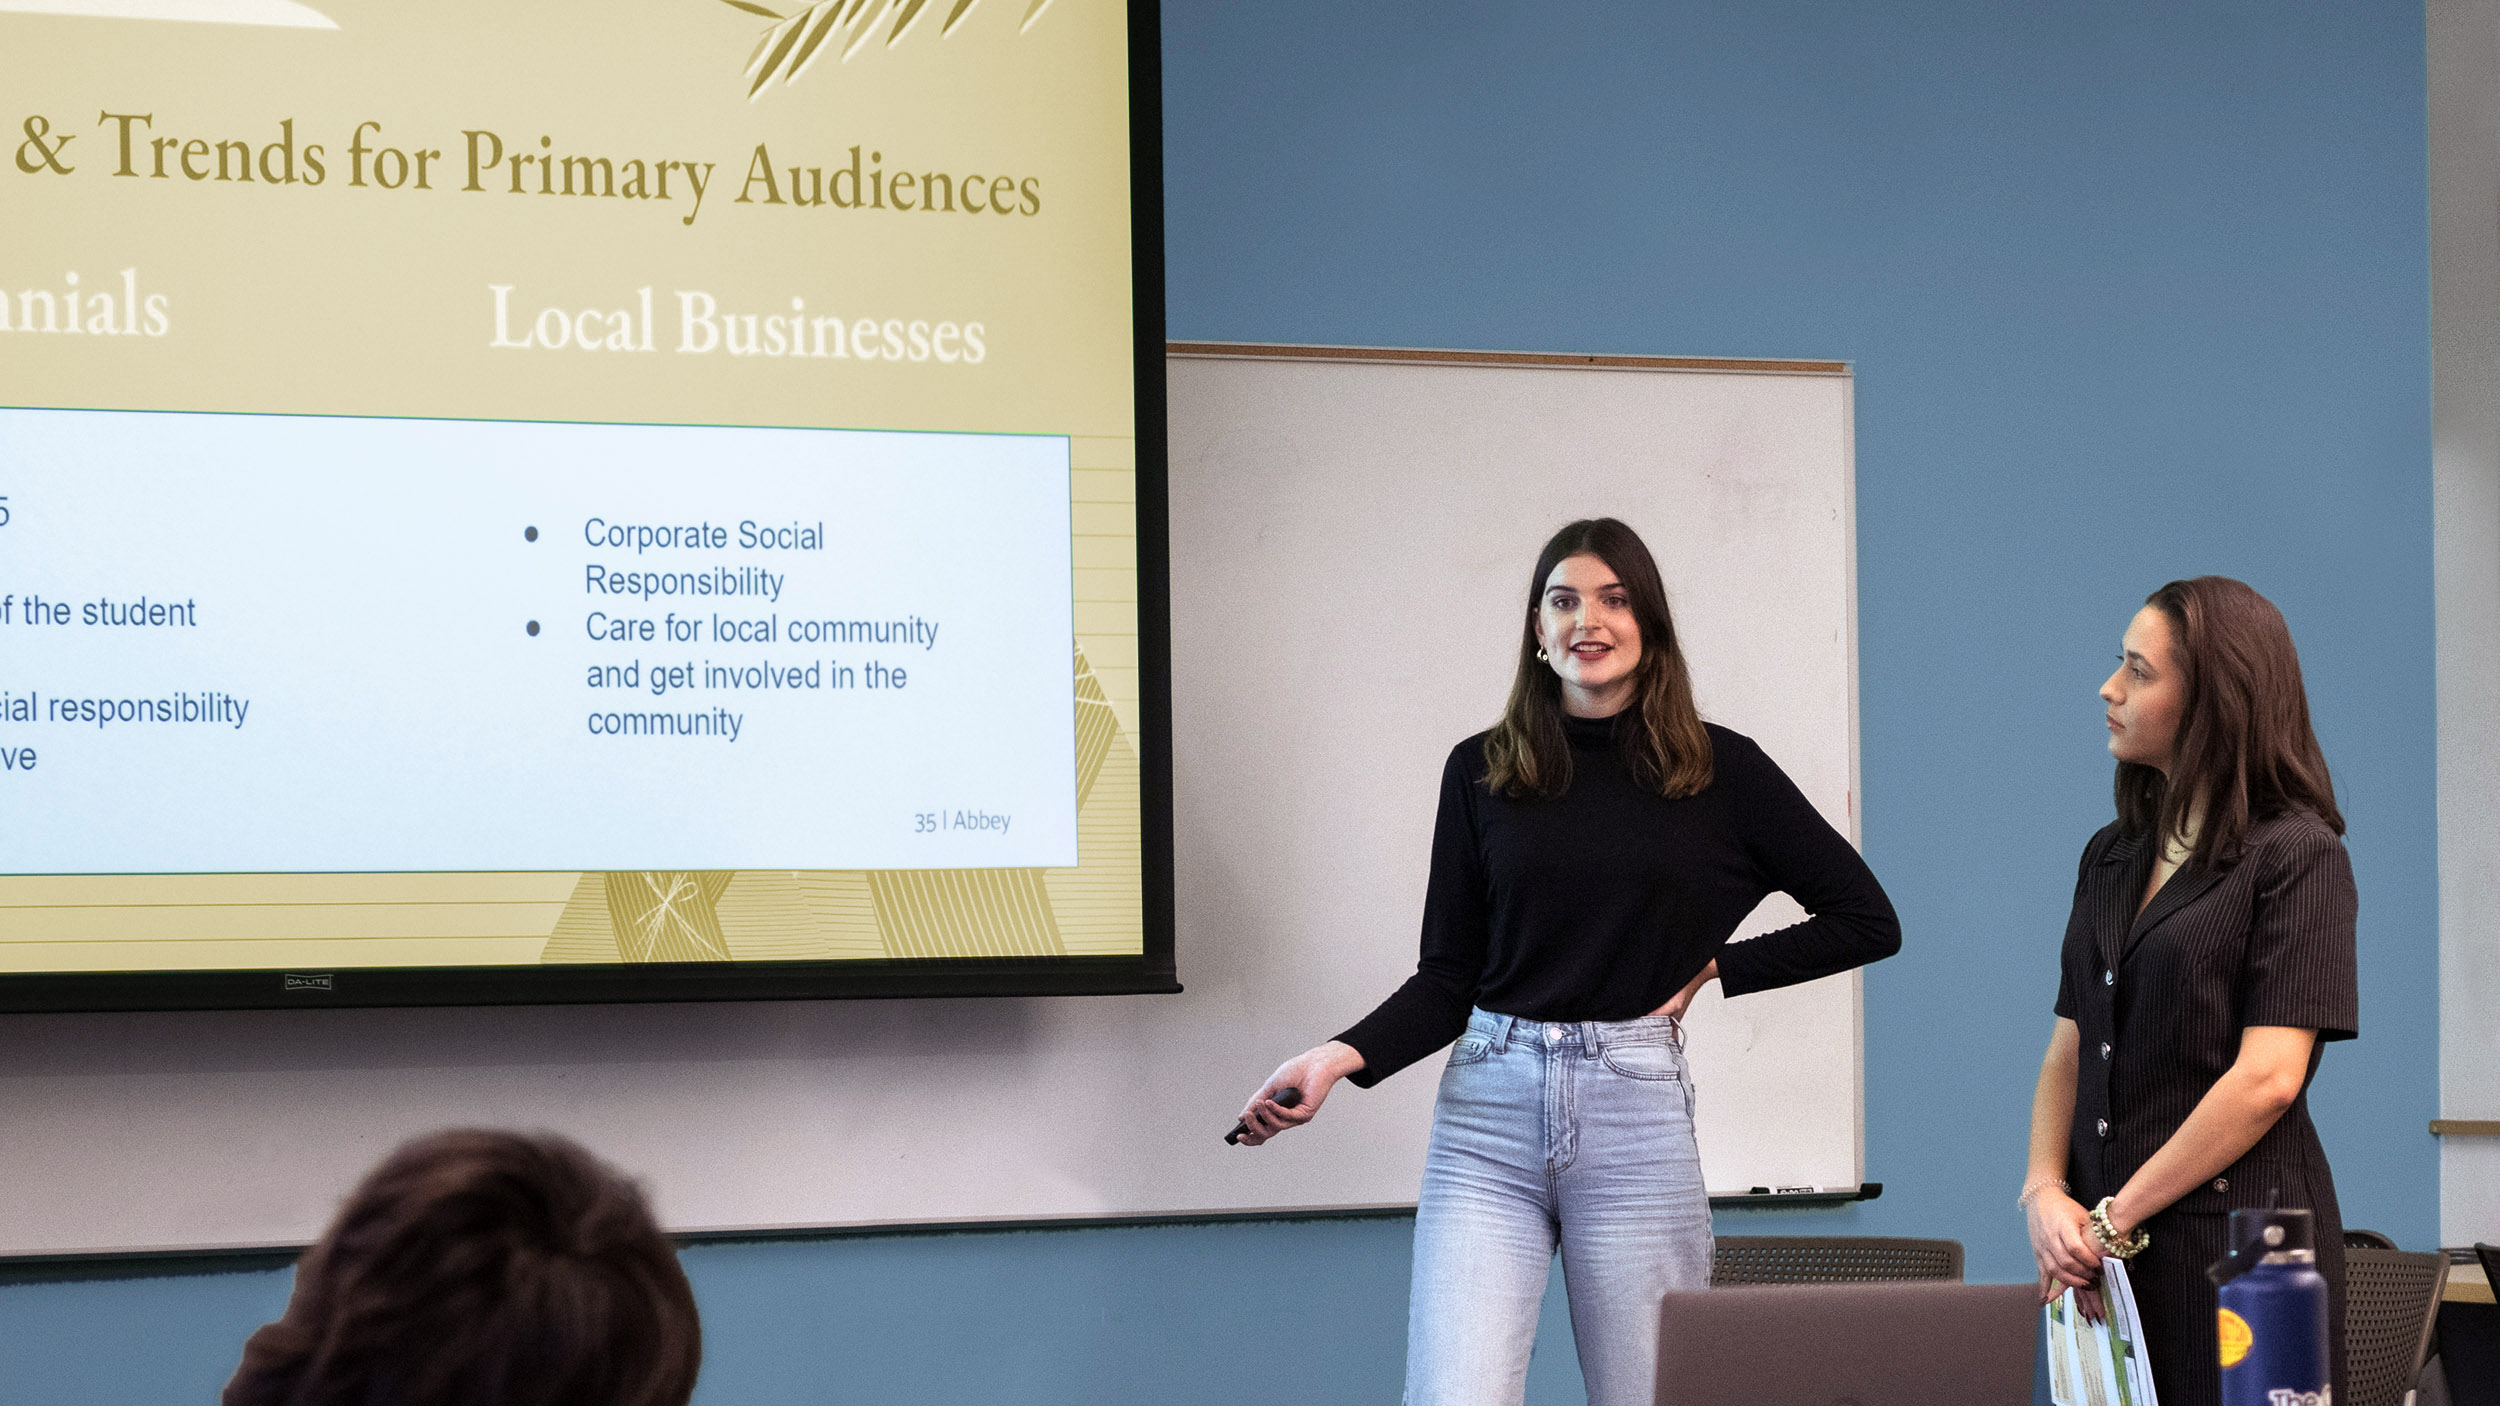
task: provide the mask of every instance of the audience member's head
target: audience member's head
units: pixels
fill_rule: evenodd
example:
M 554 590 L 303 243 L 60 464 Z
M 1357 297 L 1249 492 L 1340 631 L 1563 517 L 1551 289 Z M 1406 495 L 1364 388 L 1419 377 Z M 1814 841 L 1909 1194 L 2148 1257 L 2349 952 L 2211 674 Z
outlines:
M 577 1145 L 559 1137 L 465 1130 L 433 1134 L 407 1143 L 365 1178 L 300 1266 L 285 1315 L 252 1335 L 223 1406 L 685 1406 L 701 1360 L 699 1326 L 689 1285 L 636 1186 Z

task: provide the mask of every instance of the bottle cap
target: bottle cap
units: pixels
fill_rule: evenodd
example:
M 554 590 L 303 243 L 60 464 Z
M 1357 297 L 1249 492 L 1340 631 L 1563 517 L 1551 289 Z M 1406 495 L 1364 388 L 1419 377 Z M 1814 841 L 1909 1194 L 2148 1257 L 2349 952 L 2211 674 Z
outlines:
M 2229 1236 L 2230 1250 L 2207 1269 L 2207 1276 L 2218 1286 L 2228 1282 L 2277 1251 L 2315 1250 L 2314 1218 L 2308 1209 L 2235 1209 L 2230 1216 Z

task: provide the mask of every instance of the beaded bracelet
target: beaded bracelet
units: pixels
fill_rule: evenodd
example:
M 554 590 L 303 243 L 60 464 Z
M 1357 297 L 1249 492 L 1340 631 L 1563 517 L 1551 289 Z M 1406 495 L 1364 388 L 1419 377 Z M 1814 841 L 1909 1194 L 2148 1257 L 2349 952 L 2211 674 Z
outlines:
M 2018 1209 L 2027 1209 L 2032 1199 L 2042 1191 L 2053 1187 L 2061 1193 L 2071 1194 L 2071 1188 L 2067 1182 L 2059 1178 L 2041 1178 L 2026 1184 L 2019 1195 L 2015 1204 Z
M 2089 1221 L 2095 1238 L 2107 1255 L 2122 1260 L 2132 1259 L 2146 1249 L 2150 1242 L 2149 1232 L 2139 1226 L 2131 1236 L 2122 1239 L 2116 1232 L 2108 1211 L 2115 1197 L 2105 1197 L 2089 1212 Z

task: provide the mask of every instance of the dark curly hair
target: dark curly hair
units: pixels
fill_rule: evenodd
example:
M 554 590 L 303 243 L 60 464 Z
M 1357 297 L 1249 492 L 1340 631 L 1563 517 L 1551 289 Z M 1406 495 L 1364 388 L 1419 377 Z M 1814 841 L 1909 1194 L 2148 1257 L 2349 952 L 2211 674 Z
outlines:
M 700 1330 L 689 1284 L 637 1186 L 574 1143 L 553 1136 L 455 1129 L 405 1144 L 363 1180 L 300 1264 L 286 1313 L 251 1336 L 222 1406 L 685 1406 L 700 1364 Z

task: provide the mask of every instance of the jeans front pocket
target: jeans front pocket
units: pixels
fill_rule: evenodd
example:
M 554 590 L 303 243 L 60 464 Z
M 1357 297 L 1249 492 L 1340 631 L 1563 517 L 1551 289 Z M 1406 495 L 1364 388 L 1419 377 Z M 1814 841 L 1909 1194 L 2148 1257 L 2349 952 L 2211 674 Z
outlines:
M 1629 1078 L 1651 1081 L 1678 1081 L 1683 1078 L 1684 1066 L 1681 1055 L 1669 1042 L 1662 1040 L 1608 1041 L 1602 1052 L 1603 1063 L 1614 1072 Z
M 1454 1068 L 1478 1062 L 1486 1058 L 1491 1048 L 1491 1042 L 1488 1037 L 1471 1032 L 1457 1042 L 1448 1061 L 1448 1067 Z

